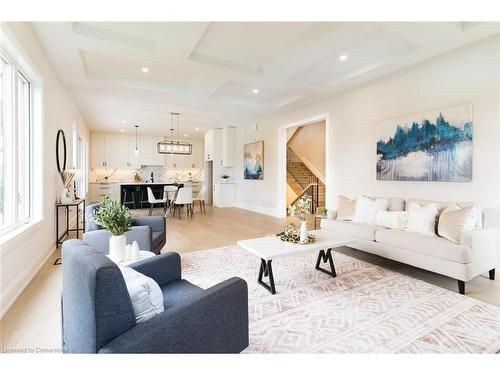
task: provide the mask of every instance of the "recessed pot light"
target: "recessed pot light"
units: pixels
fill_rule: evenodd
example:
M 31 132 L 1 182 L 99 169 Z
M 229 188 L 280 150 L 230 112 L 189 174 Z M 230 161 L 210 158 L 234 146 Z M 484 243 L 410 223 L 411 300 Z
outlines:
M 122 124 L 126 124 L 128 122 L 126 120 L 122 120 L 121 122 Z
M 197 127 L 194 129 L 198 131 L 200 129 Z
M 149 72 L 149 68 L 147 67 L 142 67 L 141 70 L 144 74 L 145 73 Z
M 339 56 L 339 60 L 342 61 L 346 61 L 348 57 L 346 56 L 348 55 L 343 54 Z
M 124 132 L 126 130 L 124 129 L 120 129 L 121 132 Z
M 184 137 L 187 137 L 188 135 L 189 134 L 184 134 Z
M 259 89 L 256 88 L 251 91 L 255 94 L 258 94 L 259 93 Z

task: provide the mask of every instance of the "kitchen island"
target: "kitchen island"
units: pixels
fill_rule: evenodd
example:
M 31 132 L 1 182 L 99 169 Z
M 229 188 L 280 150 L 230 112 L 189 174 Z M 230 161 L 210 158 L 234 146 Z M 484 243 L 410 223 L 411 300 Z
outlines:
M 134 209 L 142 208 L 146 203 L 146 207 L 148 207 L 148 197 L 147 188 L 150 187 L 155 197 L 159 199 L 163 197 L 164 186 L 175 186 L 179 188 L 184 187 L 184 183 L 177 183 L 161 182 L 147 183 L 143 182 L 135 183 L 128 182 L 126 183 L 120 183 L 120 200 L 121 204 Z

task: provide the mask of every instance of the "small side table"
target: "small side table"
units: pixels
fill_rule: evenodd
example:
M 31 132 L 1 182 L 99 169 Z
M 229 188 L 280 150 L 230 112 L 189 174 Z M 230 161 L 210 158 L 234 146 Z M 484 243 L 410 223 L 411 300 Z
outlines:
M 315 231 L 317 228 L 317 224 L 318 220 L 321 221 L 321 219 L 327 219 L 327 216 L 323 215 L 316 214 L 318 215 L 314 215 L 314 227 Z
M 134 263 L 147 258 L 154 257 L 155 255 L 153 252 L 149 251 L 144 251 L 140 250 L 139 253 L 139 257 L 135 259 L 126 260 L 122 261 L 116 261 L 108 255 L 106 255 L 107 257 L 115 263 L 121 266 L 128 266 Z
M 69 233 L 75 231 L 76 233 L 76 237 L 79 238 L 79 231 L 85 232 L 85 199 L 78 199 L 70 203 L 56 203 L 56 249 L 62 243 Z M 66 212 L 66 230 L 59 237 L 59 208 L 65 208 Z M 69 228 L 69 213 L 71 207 L 76 207 L 76 228 Z M 83 226 L 84 227 L 80 228 L 80 222 L 79 211 L 80 205 L 83 205 L 82 214 Z

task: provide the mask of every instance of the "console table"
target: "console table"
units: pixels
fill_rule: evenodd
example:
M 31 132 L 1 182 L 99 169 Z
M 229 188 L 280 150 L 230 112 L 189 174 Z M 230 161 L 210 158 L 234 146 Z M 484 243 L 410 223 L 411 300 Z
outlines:
M 78 199 L 70 203 L 56 203 L 56 248 L 58 248 L 65 238 L 69 233 L 75 231 L 78 239 L 80 231 L 85 232 L 85 199 Z M 60 237 L 59 234 L 59 208 L 65 208 L 66 214 L 66 228 Z M 69 228 L 69 213 L 71 207 L 76 207 L 76 228 Z M 84 227 L 80 228 L 80 222 L 79 211 L 80 205 L 83 205 L 82 212 L 83 226 Z

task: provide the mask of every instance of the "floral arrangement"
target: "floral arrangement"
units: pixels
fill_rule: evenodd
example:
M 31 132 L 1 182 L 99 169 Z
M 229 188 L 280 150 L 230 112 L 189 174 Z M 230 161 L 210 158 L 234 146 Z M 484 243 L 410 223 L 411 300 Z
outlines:
M 306 220 L 306 215 L 311 212 L 311 208 L 312 200 L 310 196 L 308 195 L 304 195 L 294 204 L 289 206 L 288 211 L 289 216 L 294 216 L 298 218 L 301 222 Z

